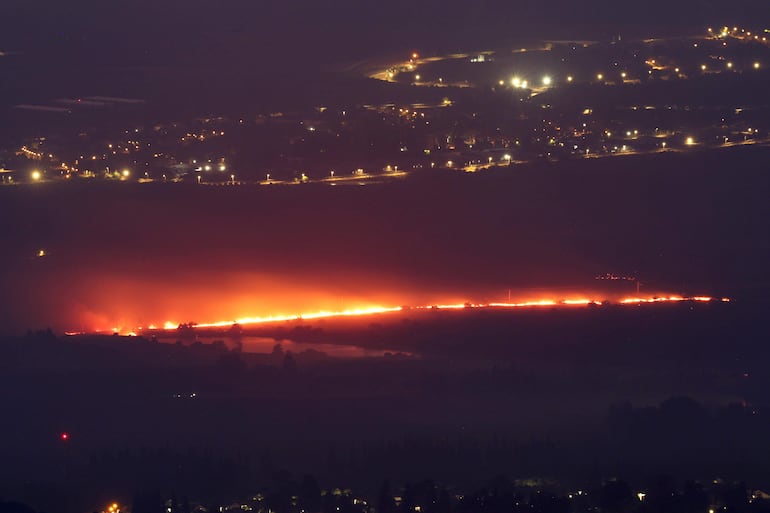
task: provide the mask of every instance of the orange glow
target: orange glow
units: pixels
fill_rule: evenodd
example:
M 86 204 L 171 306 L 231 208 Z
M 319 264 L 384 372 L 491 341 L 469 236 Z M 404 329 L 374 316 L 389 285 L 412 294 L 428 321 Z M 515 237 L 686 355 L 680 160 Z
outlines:
M 101 280 L 99 288 L 82 295 L 82 303 L 98 305 L 98 310 L 84 307 L 62 309 L 59 331 L 69 334 L 96 333 L 146 336 L 161 332 L 172 333 L 182 324 L 207 329 L 227 329 L 236 324 L 246 327 L 304 320 L 309 321 L 331 318 L 362 318 L 379 315 L 408 315 L 412 311 L 426 314 L 432 311 L 461 312 L 467 309 L 564 308 L 586 308 L 603 304 L 626 305 L 687 301 L 698 302 L 727 302 L 721 295 L 712 299 L 704 294 L 687 295 L 659 289 L 648 288 L 640 293 L 616 291 L 611 292 L 602 288 L 534 288 L 503 290 L 499 288 L 473 291 L 415 289 L 381 278 L 355 275 L 345 280 L 367 285 L 359 287 L 336 285 L 307 280 L 300 284 L 257 274 L 237 273 L 223 277 L 219 274 L 195 276 L 198 281 L 189 279 L 181 289 L 176 280 L 124 280 L 108 276 Z
M 558 306 L 575 307 L 603 304 L 604 300 L 596 298 L 573 297 L 561 299 L 538 299 L 514 302 L 464 303 L 456 303 L 436 304 L 407 307 L 397 306 L 393 307 L 375 306 L 335 311 L 322 311 L 290 315 L 276 315 L 240 318 L 233 321 L 221 321 L 202 323 L 193 323 L 196 328 L 227 328 L 234 324 L 245 325 L 266 324 L 297 320 L 306 320 L 377 315 L 404 311 L 409 309 L 422 310 L 502 309 L 550 307 Z M 716 300 L 709 296 L 696 296 L 664 295 L 660 296 L 623 298 L 616 302 L 621 305 L 634 305 L 658 303 L 693 302 L 711 302 Z M 168 321 L 163 324 L 162 330 L 169 331 L 177 329 L 180 323 Z M 730 298 L 721 298 L 715 301 L 730 302 Z M 155 330 L 155 326 L 151 325 L 146 329 Z M 134 331 L 129 333 L 135 335 Z
M 528 301 L 516 303 L 491 303 L 487 306 L 494 308 L 519 308 L 526 307 L 549 306 L 554 306 L 558 304 L 558 302 L 553 300 L 537 300 L 535 301 Z
M 261 317 L 250 317 L 238 319 L 235 321 L 224 321 L 209 323 L 196 324 L 196 327 L 208 328 L 227 327 L 235 323 L 242 325 L 259 324 L 288 321 L 302 319 L 318 319 L 334 317 L 361 316 L 378 314 L 401 311 L 403 307 L 380 307 L 376 306 L 374 307 L 337 311 L 324 311 L 294 315 L 281 315 Z M 164 326 L 165 329 L 176 329 L 178 325 L 167 321 Z
M 668 297 L 636 298 L 628 298 L 621 300 L 621 304 L 633 304 L 648 303 L 671 302 L 691 301 L 700 302 L 710 302 L 713 298 L 706 296 L 683 297 L 681 296 L 670 296 Z
M 569 305 L 586 305 L 594 303 L 596 303 L 595 301 L 588 299 L 576 299 L 574 300 L 566 300 L 565 299 L 564 304 Z

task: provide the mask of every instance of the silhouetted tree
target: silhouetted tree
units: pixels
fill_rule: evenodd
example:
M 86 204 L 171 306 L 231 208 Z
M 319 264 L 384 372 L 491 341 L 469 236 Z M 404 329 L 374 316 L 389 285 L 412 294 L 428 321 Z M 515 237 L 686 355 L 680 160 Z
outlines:
M 741 482 L 730 485 L 725 491 L 724 496 L 724 503 L 726 510 L 730 513 L 743 513 L 748 511 L 748 492 L 745 484 Z
M 317 512 L 321 510 L 322 505 L 321 494 L 321 490 L 319 485 L 315 478 L 311 475 L 304 475 L 299 485 L 298 495 L 299 497 L 299 504 L 301 508 L 309 512 Z
M 15 502 L 0 502 L 0 513 L 35 513 L 35 511 L 29 507 L 23 504 Z
M 283 370 L 287 373 L 293 374 L 297 372 L 297 364 L 295 359 L 290 351 L 287 351 L 283 361 Z
M 602 509 L 608 513 L 622 513 L 628 510 L 633 501 L 633 497 L 631 489 L 625 481 L 617 480 L 607 481 L 602 487 L 600 498 L 600 505 Z
M 389 480 L 385 479 L 381 487 L 378 495 L 377 508 L 380 513 L 392 513 L 395 511 L 396 507 L 391 490 Z
M 683 513 L 700 513 L 708 510 L 709 501 L 708 496 L 700 484 L 692 481 L 688 481 L 684 484 L 682 496 L 682 509 Z

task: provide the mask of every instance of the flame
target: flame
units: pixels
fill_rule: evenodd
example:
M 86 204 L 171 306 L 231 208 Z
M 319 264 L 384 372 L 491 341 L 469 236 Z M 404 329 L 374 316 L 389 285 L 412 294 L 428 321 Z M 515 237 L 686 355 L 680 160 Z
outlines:
M 261 324 L 303 319 L 318 319 L 334 317 L 361 316 L 378 314 L 401 311 L 403 307 L 383 307 L 376 306 L 372 307 L 337 311 L 323 311 L 294 315 L 281 315 L 262 317 L 249 317 L 238 319 L 234 321 L 221 321 L 217 322 L 196 324 L 196 327 L 211 328 L 230 326 L 235 323 L 242 325 Z M 178 325 L 169 322 L 165 322 L 164 329 L 175 329 Z M 171 324 L 172 328 L 168 328 Z
M 635 304 L 648 303 L 671 302 L 691 301 L 700 302 L 709 302 L 713 300 L 713 297 L 703 296 L 686 297 L 680 296 L 670 296 L 668 297 L 663 297 L 641 298 L 634 297 L 621 300 L 621 304 Z
M 396 307 L 376 306 L 336 311 L 321 311 L 291 315 L 276 315 L 239 318 L 233 321 L 220 321 L 195 324 L 197 328 L 226 328 L 234 324 L 245 325 L 265 324 L 304 319 L 310 320 L 319 319 L 376 315 L 403 311 L 408 309 L 421 310 L 501 309 L 551 307 L 555 306 L 576 307 L 601 304 L 603 300 L 587 298 L 573 298 L 560 299 L 540 299 L 517 302 L 463 303 L 436 304 L 410 307 Z M 623 298 L 618 303 L 622 305 L 634 305 L 658 303 L 685 302 L 711 302 L 716 300 L 709 296 L 691 296 L 670 295 L 666 296 L 638 297 Z M 163 324 L 162 330 L 170 331 L 178 328 L 179 322 L 168 321 Z M 718 301 L 729 302 L 730 298 L 719 298 Z M 147 329 L 152 330 L 156 329 L 154 325 L 150 325 Z
M 554 300 L 536 300 L 534 301 L 528 301 L 516 303 L 490 303 L 487 307 L 498 308 L 518 308 L 527 307 L 550 306 L 554 306 L 560 303 Z

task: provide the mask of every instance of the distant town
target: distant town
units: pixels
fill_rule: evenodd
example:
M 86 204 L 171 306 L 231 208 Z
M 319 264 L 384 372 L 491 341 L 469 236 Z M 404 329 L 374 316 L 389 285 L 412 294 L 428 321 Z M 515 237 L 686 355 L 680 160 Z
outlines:
M 16 105 L 19 114 L 57 121 L 71 118 L 70 129 L 21 138 L 0 149 L 0 184 L 9 185 L 55 181 L 101 180 L 146 183 L 159 182 L 210 185 L 266 185 L 319 183 L 364 185 L 403 178 L 426 169 L 472 172 L 493 168 L 507 169 L 531 162 L 610 157 L 770 143 L 770 114 L 765 100 L 770 66 L 770 33 L 737 27 L 710 28 L 701 36 L 627 41 L 619 35 L 607 41 L 548 41 L 533 47 L 426 57 L 415 52 L 401 62 L 385 65 L 359 64 L 349 73 L 390 84 L 392 101 L 343 107 L 320 105 L 310 110 L 265 112 L 249 119 L 212 115 L 183 120 L 158 120 L 154 123 L 108 128 L 75 121 L 93 115 L 118 119 L 145 104 L 141 99 L 100 96 L 54 99 L 49 103 Z
M 304 513 L 495 513 L 502 511 L 541 513 L 645 513 L 654 511 L 713 513 L 722 512 L 757 513 L 769 511 L 770 494 L 741 482 L 731 482 L 718 477 L 706 483 L 693 480 L 679 482 L 664 475 L 649 478 L 643 487 L 634 487 L 624 480 L 613 478 L 590 484 L 584 488 L 570 488 L 553 480 L 537 478 L 511 480 L 503 475 L 491 479 L 478 489 L 463 491 L 426 479 L 398 487 L 385 480 L 374 497 L 346 488 L 322 488 L 313 476 L 307 475 L 297 478 L 289 475 L 275 477 L 249 497 L 234 497 L 224 502 L 206 503 L 186 497 L 152 492 L 139 493 L 120 502 L 107 503 L 100 513 L 138 513 L 164 511 L 171 513 L 207 513 L 211 512 Z

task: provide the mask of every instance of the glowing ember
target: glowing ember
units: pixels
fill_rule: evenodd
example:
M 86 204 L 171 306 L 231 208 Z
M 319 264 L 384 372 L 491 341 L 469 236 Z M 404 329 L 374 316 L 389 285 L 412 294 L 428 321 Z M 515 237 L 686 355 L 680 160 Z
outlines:
M 710 302 L 713 298 L 705 296 L 686 297 L 678 296 L 670 296 L 668 297 L 638 298 L 628 298 L 621 300 L 621 304 L 634 304 L 647 303 L 670 302 L 692 301 L 701 302 Z
M 235 324 L 244 325 L 265 324 L 304 319 L 308 320 L 341 317 L 367 316 L 404 311 L 410 307 L 393 307 L 373 306 L 373 307 L 336 311 L 323 311 L 307 313 L 296 315 L 278 315 L 259 317 L 247 317 L 234 320 L 194 324 L 198 328 L 226 328 Z M 602 304 L 604 300 L 575 297 L 562 299 L 543 299 L 514 302 L 468 303 L 435 304 L 423 306 L 415 306 L 410 308 L 416 310 L 450 310 L 473 309 L 506 309 L 562 306 L 569 307 L 576 307 Z M 623 298 L 617 302 L 621 305 L 634 305 L 658 303 L 691 302 L 713 302 L 714 298 L 707 296 L 691 296 L 670 295 L 666 296 L 638 297 Z M 164 323 L 162 330 L 168 331 L 177 329 L 181 324 L 169 321 Z M 720 298 L 715 301 L 730 302 L 730 298 Z M 149 330 L 158 329 L 153 325 L 149 325 Z M 135 331 L 129 333 L 135 335 Z

